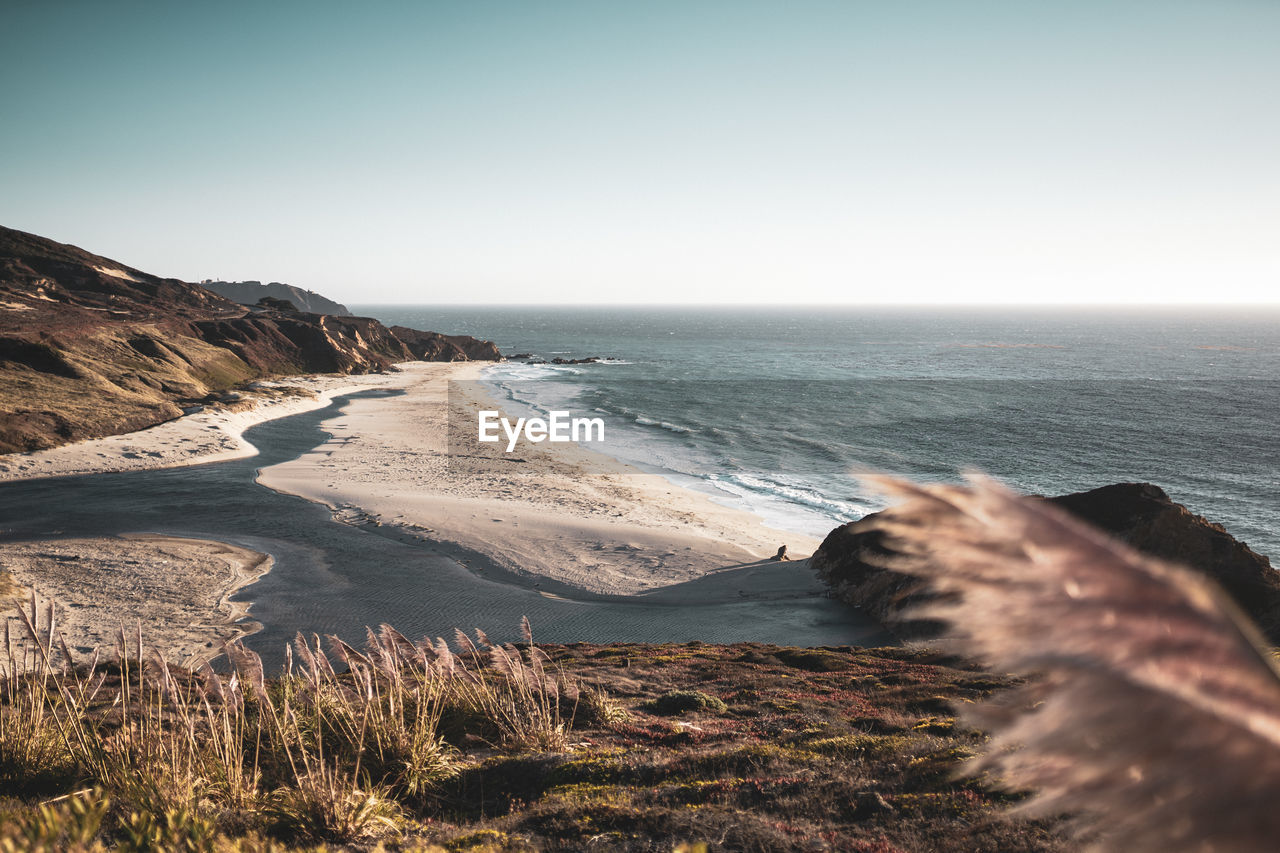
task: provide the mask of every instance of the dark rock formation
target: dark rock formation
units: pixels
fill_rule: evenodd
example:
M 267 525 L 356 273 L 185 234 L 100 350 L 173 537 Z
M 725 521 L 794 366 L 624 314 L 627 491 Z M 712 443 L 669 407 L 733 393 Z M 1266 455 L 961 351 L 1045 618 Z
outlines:
M 266 296 L 258 300 L 253 307 L 262 310 L 273 310 L 297 313 L 300 309 L 289 300 Z
M 1268 560 L 1231 536 L 1224 529 L 1172 501 L 1160 487 L 1143 483 L 1124 483 L 1047 499 L 1145 553 L 1190 567 L 1212 577 L 1255 622 L 1272 642 L 1280 643 L 1280 579 Z M 863 610 L 903 637 L 929 636 L 937 626 L 902 618 L 903 611 L 921 599 L 915 579 L 882 566 L 893 554 L 885 548 L 881 533 L 868 527 L 873 516 L 835 528 L 826 538 L 810 562 L 838 598 Z
M 403 341 L 375 319 L 301 312 L 277 297 L 255 296 L 264 303 L 251 310 L 199 286 L 153 276 L 104 257 L 20 231 L 0 227 L 0 453 L 35 450 L 73 441 L 140 429 L 180 416 L 192 403 L 245 382 L 264 377 L 318 372 L 363 373 L 381 371 L 406 360 L 501 359 L 494 344 L 465 336 L 445 336 L 398 327 L 407 338 Z M 424 342 L 441 341 L 435 351 Z
M 906 618 L 903 613 L 923 600 L 919 581 L 914 577 L 886 568 L 884 564 L 895 555 L 885 547 L 883 533 L 871 528 L 874 513 L 859 521 L 847 523 L 832 530 L 809 560 L 811 566 L 839 600 L 858 608 L 904 639 L 930 636 L 937 632 L 932 622 Z
M 503 357 L 494 343 L 468 336 L 454 336 L 416 330 L 401 326 L 392 326 L 390 331 L 399 339 L 405 343 L 415 359 L 429 361 L 501 361 Z
M 616 360 L 612 357 L 604 358 L 597 356 L 574 359 L 566 359 L 559 357 L 552 359 L 551 363 L 557 365 L 568 365 L 591 364 Z
M 287 301 L 294 305 L 299 311 L 310 313 L 340 316 L 350 316 L 351 312 L 343 305 L 314 292 L 291 285 L 278 282 L 263 284 L 258 281 L 231 282 L 207 280 L 200 283 L 202 287 L 240 304 L 250 306 L 257 305 L 262 298 L 267 297 Z
M 1266 636 L 1280 644 L 1280 579 L 1267 558 L 1233 537 L 1221 526 L 1191 512 L 1185 507 L 1172 501 L 1161 488 L 1147 483 L 1125 483 L 1049 499 L 1063 508 L 1110 533 L 1138 550 L 1160 558 L 1192 567 L 1212 577 L 1258 625 Z
M 260 373 L 363 373 L 384 371 L 395 363 L 415 359 L 408 347 L 379 322 L 371 318 L 344 317 L 286 312 L 264 312 L 247 318 L 206 321 L 193 324 L 200 338 L 228 349 Z

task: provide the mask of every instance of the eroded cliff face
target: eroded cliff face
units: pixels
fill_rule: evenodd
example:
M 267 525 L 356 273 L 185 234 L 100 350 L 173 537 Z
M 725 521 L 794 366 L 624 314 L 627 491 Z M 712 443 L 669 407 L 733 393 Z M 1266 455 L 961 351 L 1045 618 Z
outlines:
M 1230 536 L 1222 526 L 1209 521 L 1171 500 L 1161 488 L 1148 483 L 1124 483 L 1047 499 L 1142 552 L 1195 569 L 1214 579 L 1246 614 L 1252 618 L 1270 641 L 1280 644 L 1280 576 L 1272 569 L 1269 559 Z M 928 623 L 904 618 L 904 612 L 922 599 L 915 579 L 882 566 L 892 555 L 879 532 L 871 529 L 870 517 L 835 528 L 811 558 L 811 563 L 838 598 L 863 610 L 903 638 L 928 636 L 937 628 Z
M 140 429 L 180 416 L 185 407 L 246 381 L 265 377 L 309 373 L 364 373 L 382 371 L 407 360 L 494 360 L 502 358 L 491 342 L 406 329 L 404 340 L 373 318 L 268 310 L 255 312 L 196 285 L 157 277 L 83 250 L 12 229 L 0 228 L 0 453 L 41 449 L 79 440 Z
M 429 361 L 499 361 L 503 358 L 496 345 L 492 341 L 481 340 L 468 336 L 453 336 L 430 332 L 424 332 L 397 325 L 391 327 L 391 332 L 408 346 L 415 359 Z

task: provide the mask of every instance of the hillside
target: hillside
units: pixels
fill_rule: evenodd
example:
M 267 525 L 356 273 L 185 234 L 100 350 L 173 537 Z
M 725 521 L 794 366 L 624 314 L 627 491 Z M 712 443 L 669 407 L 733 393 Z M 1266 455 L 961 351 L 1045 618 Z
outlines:
M 0 227 L 0 453 L 36 450 L 84 439 L 141 429 L 180 416 L 184 409 L 243 383 L 265 377 L 321 372 L 350 374 L 385 371 L 398 362 L 413 360 L 497 360 L 502 357 L 493 343 L 411 330 L 412 347 L 375 319 L 273 310 L 254 312 L 201 286 L 152 275 L 114 260 L 32 234 Z
M 248 281 L 234 282 L 205 280 L 200 283 L 202 287 L 239 304 L 249 306 L 256 305 L 262 298 L 267 297 L 288 301 L 302 312 L 343 316 L 351 316 L 351 312 L 343 305 L 310 290 L 279 282 L 262 283 L 258 281 Z
M 962 762 L 984 748 L 985 737 L 956 720 L 952 711 L 1007 685 L 1006 680 L 928 652 L 899 649 L 807 649 L 758 644 L 491 646 L 482 634 L 414 643 L 385 625 L 360 651 L 340 641 L 298 638 L 292 677 L 265 679 L 255 654 L 231 647 L 239 681 L 139 660 L 136 648 L 68 676 L 66 719 L 78 736 L 68 741 L 55 736 L 49 671 L 37 663 L 34 678 L 0 679 L 16 709 L 0 777 L 0 842 L 7 849 L 65 849 L 71 840 L 95 840 L 124 849 L 241 850 L 372 850 L 380 839 L 403 851 L 801 851 L 828 850 L 906 853 L 1067 850 L 1060 822 L 1010 819 L 1000 813 L 1021 798 L 984 779 L 955 779 Z M 130 721 L 130 741 L 112 736 L 121 716 Z M 91 681 L 102 688 L 90 694 L 79 687 Z

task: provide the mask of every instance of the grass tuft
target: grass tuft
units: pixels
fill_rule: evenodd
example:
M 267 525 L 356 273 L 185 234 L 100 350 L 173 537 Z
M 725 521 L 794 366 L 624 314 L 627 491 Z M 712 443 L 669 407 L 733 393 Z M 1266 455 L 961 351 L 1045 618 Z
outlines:
M 465 656 L 455 655 L 442 639 L 413 642 L 387 625 L 369 631 L 362 651 L 330 635 L 327 652 L 318 637 L 294 639 L 283 675 L 268 680 L 260 656 L 237 641 L 223 646 L 233 672 L 219 675 L 206 662 L 194 671 L 176 668 L 145 646 L 141 630 L 120 633 L 111 660 L 93 659 L 79 666 L 56 630 L 52 604 L 41 607 L 34 596 L 20 612 L 23 637 L 5 635 L 6 665 L 0 675 L 0 793 L 27 794 L 81 784 L 93 788 L 96 803 L 114 803 L 121 850 L 203 850 L 214 842 L 217 820 L 228 815 L 288 837 L 343 842 L 371 840 L 401 828 L 405 807 L 428 808 L 438 786 L 458 773 L 461 753 L 441 733 L 444 717 L 467 719 L 470 730 L 462 734 L 507 749 L 564 750 L 580 691 L 531 640 L 529 621 L 522 621 L 525 648 L 467 642 Z M 98 832 L 106 805 L 89 807 L 84 798 L 73 798 L 51 812 L 47 806 L 12 830 L 33 849 L 72 847 Z

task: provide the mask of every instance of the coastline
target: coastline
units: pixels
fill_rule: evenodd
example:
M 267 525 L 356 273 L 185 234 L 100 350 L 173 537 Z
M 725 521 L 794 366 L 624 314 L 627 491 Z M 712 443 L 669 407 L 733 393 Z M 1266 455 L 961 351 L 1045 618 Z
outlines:
M 479 574 L 532 588 L 545 595 L 598 600 L 627 599 L 659 604 L 686 604 L 822 594 L 823 586 L 804 560 L 777 563 L 770 559 L 782 543 L 799 556 L 810 554 L 819 544 L 809 536 L 769 529 L 756 515 L 723 506 L 702 495 L 578 445 L 524 445 L 517 457 L 506 456 L 494 445 L 477 446 L 481 452 L 449 455 L 448 424 L 474 424 L 478 408 L 502 408 L 475 383 L 485 365 L 467 362 L 445 376 L 421 364 L 404 365 L 403 396 L 354 401 L 322 425 L 333 438 L 298 458 L 260 471 L 260 484 L 330 506 L 337 520 L 359 525 L 380 535 L 423 541 Z
M 58 456 L 36 473 L 10 471 L 5 479 L 43 479 L 61 474 L 168 468 L 257 455 L 240 434 L 253 424 L 322 407 L 336 395 L 372 388 L 399 390 L 400 394 L 352 400 L 319 425 L 332 437 L 297 458 L 259 471 L 259 484 L 329 507 L 334 519 L 419 548 L 427 559 L 443 557 L 479 578 L 554 599 L 625 602 L 663 607 L 820 598 L 826 589 L 806 561 L 774 562 L 771 555 L 785 542 L 798 558 L 814 549 L 818 542 L 796 534 L 769 529 L 756 517 L 575 444 L 520 451 L 517 462 L 495 449 L 492 455 L 449 457 L 446 413 L 452 404 L 456 423 L 474 425 L 476 408 L 502 408 L 478 389 L 485 363 L 409 363 L 393 374 L 356 377 L 314 377 L 277 383 L 311 390 L 315 395 L 283 397 L 235 412 L 200 413 L 144 431 L 43 452 Z M 53 585 L 36 589 L 64 609 L 84 610 L 85 603 L 70 578 L 83 576 L 83 559 L 99 559 L 104 539 L 41 540 L 43 547 L 72 543 L 81 550 L 65 554 L 76 559 L 46 561 L 44 572 Z M 132 595 L 167 584 L 186 575 L 169 567 L 167 576 L 139 580 Z M 111 646 L 121 615 L 104 612 L 97 636 Z M 202 651 L 191 637 L 163 640 L 186 656 Z M 238 583 L 215 596 L 223 610 L 249 605 L 229 601 Z M 207 432 L 235 442 L 230 446 L 190 440 Z M 139 612 L 126 621 L 161 622 L 161 617 Z M 448 397 L 449 382 L 467 392 Z M 256 630 L 257 624 L 240 623 L 242 634 Z M 205 540 L 205 548 L 234 547 Z

